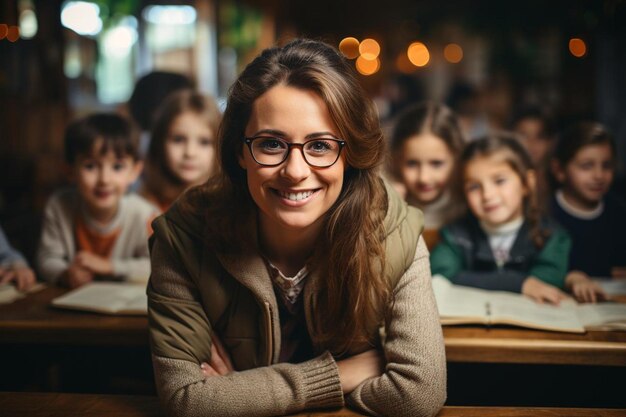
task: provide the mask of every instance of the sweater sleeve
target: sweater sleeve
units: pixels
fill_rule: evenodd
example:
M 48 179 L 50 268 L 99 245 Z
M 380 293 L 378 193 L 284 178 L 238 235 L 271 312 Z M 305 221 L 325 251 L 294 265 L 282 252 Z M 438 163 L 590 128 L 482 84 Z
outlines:
M 386 336 L 383 347 L 386 361 L 385 371 L 380 377 L 368 379 L 358 386 L 347 398 L 348 404 L 362 412 L 377 416 L 435 416 L 443 406 L 446 398 L 446 364 L 444 343 L 438 314 L 432 289 L 428 251 L 422 238 L 420 238 L 412 265 L 400 279 L 394 291 L 394 300 L 386 327 Z
M 63 272 L 69 268 L 71 260 L 74 254 L 70 252 L 65 242 L 65 236 L 71 228 L 68 224 L 60 199 L 55 196 L 52 196 L 45 208 L 41 235 L 37 253 L 36 260 L 38 271 L 45 282 L 56 283 Z
M 156 235 L 152 248 L 152 272 L 148 289 L 150 331 L 152 354 L 157 390 L 161 401 L 171 416 L 269 416 L 296 413 L 309 408 L 343 407 L 343 397 L 336 363 L 329 353 L 299 364 L 282 363 L 243 371 L 237 371 L 225 376 L 204 377 L 199 366 L 202 361 L 209 362 L 212 332 L 210 323 L 199 300 L 198 293 L 192 281 L 167 242 Z
M 430 262 L 432 275 L 441 275 L 451 281 L 464 267 L 464 263 L 462 251 L 454 241 L 453 237 L 445 227 L 441 232 L 441 240 L 434 249 L 430 256 Z
M 571 240 L 567 233 L 561 229 L 556 229 L 548 240 L 529 271 L 529 275 L 536 277 L 545 282 L 560 288 L 564 288 L 566 275 L 568 270 L 569 254 L 571 247 Z

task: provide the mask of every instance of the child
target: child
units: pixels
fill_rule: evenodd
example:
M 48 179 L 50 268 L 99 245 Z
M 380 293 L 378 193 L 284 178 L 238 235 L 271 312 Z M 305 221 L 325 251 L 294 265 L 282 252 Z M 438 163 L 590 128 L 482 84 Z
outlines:
M 464 207 L 450 181 L 454 176 L 455 166 L 464 143 L 463 137 L 456 118 L 450 109 L 443 105 L 431 103 L 424 103 L 410 108 L 400 116 L 393 133 L 391 143 L 394 175 L 402 181 L 406 191 L 406 199 L 408 203 L 421 209 L 424 214 L 425 229 L 423 234 L 428 248 L 432 250 L 439 239 L 439 229 L 462 214 Z
M 537 301 L 557 304 L 567 296 L 558 288 L 563 288 L 571 242 L 567 234 L 550 221 L 539 218 L 534 194 L 536 181 L 530 158 L 520 143 L 511 136 L 503 134 L 494 134 L 471 143 L 465 149 L 460 160 L 463 189 L 471 214 L 443 229 L 441 243 L 436 247 L 431 256 L 432 273 L 442 275 L 456 284 L 495 290 L 503 290 L 521 293 Z
M 19 291 L 25 291 L 32 287 L 36 281 L 34 273 L 27 263 L 23 256 L 10 245 L 1 227 L 0 229 L 0 285 L 14 282 Z
M 77 187 L 55 193 L 47 203 L 37 258 L 39 271 L 45 280 L 75 288 L 98 278 L 146 282 L 150 272 L 150 262 L 147 241 L 150 232 L 149 223 L 158 213 L 156 208 L 136 195 L 126 195 L 127 188 L 136 179 L 142 168 L 142 164 L 138 159 L 137 141 L 129 123 L 120 116 L 112 114 L 95 114 L 72 123 L 68 128 L 65 137 L 65 157 L 70 177 Z
M 573 243 L 569 266 L 570 272 L 566 281 L 567 286 L 580 301 L 593 301 L 606 298 L 600 287 L 589 280 L 589 276 L 601 277 L 626 276 L 622 270 L 621 275 L 618 268 L 626 266 L 626 209 L 623 203 L 608 192 L 614 177 L 616 161 L 616 148 L 610 133 L 599 123 L 583 122 L 573 126 L 561 136 L 556 146 L 552 163 L 552 171 L 555 179 L 559 186 L 552 201 L 552 215 L 572 236 Z
M 205 182 L 213 172 L 215 165 L 215 140 L 220 120 L 220 114 L 216 104 L 213 100 L 191 90 L 185 90 L 174 93 L 167 98 L 155 116 L 143 185 L 140 189 L 140 194 L 166 211 L 176 198 L 190 187 Z
M 540 109 L 535 107 L 527 107 L 516 114 L 512 121 L 511 128 L 520 135 L 520 140 L 527 150 L 535 166 L 539 166 L 546 163 L 549 157 L 555 142 L 555 130 L 553 121 L 549 118 L 547 114 Z
M 540 207 L 546 208 L 550 199 L 550 193 L 547 179 L 549 170 L 549 159 L 551 155 L 556 137 L 554 123 L 550 117 L 540 109 L 535 107 L 528 107 L 520 111 L 513 119 L 511 126 L 513 130 L 519 134 L 518 138 L 525 147 L 534 163 L 537 180 L 537 193 Z

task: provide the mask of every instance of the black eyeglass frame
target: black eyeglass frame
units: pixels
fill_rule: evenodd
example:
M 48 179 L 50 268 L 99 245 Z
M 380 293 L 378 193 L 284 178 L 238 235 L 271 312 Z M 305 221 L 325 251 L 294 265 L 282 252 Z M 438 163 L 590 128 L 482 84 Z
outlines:
M 299 148 L 303 157 L 303 158 L 308 165 L 315 168 L 329 168 L 337 162 L 346 143 L 346 141 L 335 138 L 327 138 L 327 137 L 311 139 L 302 143 L 291 143 L 281 138 L 265 135 L 259 135 L 261 136 L 248 137 L 244 137 L 244 141 L 247 145 L 250 153 L 255 162 L 261 166 L 272 167 L 280 165 L 286 161 L 291 152 L 292 148 Z M 318 141 L 321 140 L 328 140 L 333 141 L 339 144 L 339 150 L 336 158 L 331 164 L 322 166 L 311 164 L 308 160 L 305 152 L 304 151 L 304 146 L 311 142 Z M 285 143 L 287 147 L 287 149 L 282 160 L 275 164 L 267 164 L 259 162 L 256 158 L 252 149 L 252 144 L 255 139 L 273 139 L 281 141 Z

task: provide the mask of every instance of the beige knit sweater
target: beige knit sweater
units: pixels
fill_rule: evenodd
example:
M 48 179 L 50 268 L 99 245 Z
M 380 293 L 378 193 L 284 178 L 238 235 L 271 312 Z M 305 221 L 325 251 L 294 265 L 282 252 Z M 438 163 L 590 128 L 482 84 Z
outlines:
M 390 319 L 386 326 L 386 336 L 382 346 L 386 363 L 384 373 L 379 377 L 366 380 L 344 399 L 340 384 L 336 362 L 328 352 L 300 364 L 280 363 L 232 373 L 226 376 L 204 378 L 198 363 L 191 360 L 175 359 L 152 354 L 159 395 L 170 415 L 181 416 L 269 416 L 296 413 L 306 409 L 342 407 L 345 403 L 358 411 L 377 416 L 434 416 L 443 405 L 446 397 L 446 366 L 443 339 L 430 280 L 429 254 L 421 237 L 412 264 L 403 275 L 395 287 Z M 176 258 L 167 243 L 157 239 L 152 248 L 152 262 L 151 291 L 160 298 L 189 305 L 191 311 L 202 311 L 199 292 L 180 260 Z M 273 294 L 271 281 L 253 283 L 259 293 Z M 197 332 L 191 331 L 187 339 L 197 336 Z M 280 328 L 279 323 L 274 323 L 274 328 Z

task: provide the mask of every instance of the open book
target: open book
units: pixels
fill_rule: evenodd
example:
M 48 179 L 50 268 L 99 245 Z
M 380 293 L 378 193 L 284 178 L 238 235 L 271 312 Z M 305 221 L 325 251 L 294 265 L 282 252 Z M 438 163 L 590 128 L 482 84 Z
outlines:
M 587 329 L 618 330 L 626 330 L 626 304 L 607 303 L 587 304 L 577 304 L 573 301 L 566 301 L 557 306 L 536 303 L 530 299 L 519 294 L 500 291 L 491 291 L 455 285 L 442 276 L 434 276 L 432 282 L 440 316 L 440 320 L 443 325 L 454 324 L 484 324 L 488 325 L 497 324 L 512 325 L 545 330 L 582 333 Z
M 36 283 L 30 288 L 26 291 L 18 291 L 13 283 L 8 283 L 6 284 L 0 284 L 0 304 L 7 304 L 27 296 L 27 294 L 39 291 L 47 286 L 43 283 Z
M 53 300 L 52 305 L 56 307 L 70 309 L 97 312 L 107 314 L 147 315 L 147 298 L 145 285 L 140 285 L 124 283 L 104 282 L 93 282 L 85 285 Z

